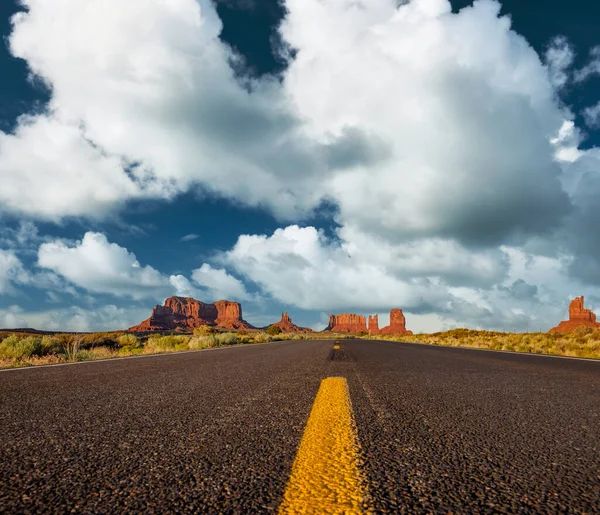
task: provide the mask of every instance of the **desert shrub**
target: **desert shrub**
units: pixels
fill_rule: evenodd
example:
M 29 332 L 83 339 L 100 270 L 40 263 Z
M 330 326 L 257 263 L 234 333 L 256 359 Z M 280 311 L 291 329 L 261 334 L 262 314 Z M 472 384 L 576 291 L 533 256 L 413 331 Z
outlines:
M 141 342 L 140 342 L 139 338 L 132 334 L 120 334 L 117 339 L 119 347 L 125 347 L 136 348 L 141 346 Z
M 216 333 L 216 329 L 213 327 L 206 325 L 202 325 L 202 326 L 195 328 L 194 327 L 193 334 L 195 336 L 200 336 L 214 334 Z
M 117 355 L 117 351 L 113 347 L 99 346 L 94 348 L 86 349 L 82 349 L 77 352 L 76 359 L 78 361 L 107 359 L 115 357 Z
M 282 333 L 282 329 L 280 327 L 273 325 L 272 325 L 267 328 L 266 333 L 272 336 L 278 335 Z
M 64 354 L 67 360 L 72 361 L 76 361 L 80 347 L 80 343 L 81 341 L 79 335 L 69 334 L 57 334 L 52 337 L 53 339 L 54 345 L 58 348 L 60 353 Z
M 141 346 L 135 347 L 127 346 L 119 348 L 116 355 L 120 356 L 126 356 L 139 355 L 144 353 L 144 347 L 140 345 Z
M 263 343 L 270 342 L 274 339 L 273 338 L 272 336 L 268 334 L 263 332 L 259 332 L 254 335 L 254 339 L 255 343 Z
M 234 333 L 229 332 L 229 333 L 216 334 L 216 338 L 219 343 L 220 346 L 234 345 L 238 343 L 238 339 L 236 334 Z
M 46 354 L 55 354 L 60 353 L 61 350 L 57 342 L 55 337 L 50 335 L 44 335 L 42 338 L 42 346 Z
M 188 344 L 188 348 L 194 350 L 204 349 L 209 348 L 214 348 L 218 346 L 218 343 L 215 335 L 195 335 L 190 338 Z
M 241 334 L 238 331 L 237 335 L 238 339 L 238 343 L 243 344 L 248 344 L 253 342 L 253 336 L 245 332 L 245 334 Z
M 76 335 L 79 342 L 79 349 L 92 349 L 96 347 L 102 347 L 119 348 L 118 338 L 120 337 L 112 333 L 90 333 L 86 334 Z
M 30 358 L 33 356 L 42 356 L 47 353 L 46 350 L 47 348 L 43 345 L 41 336 L 24 336 L 13 334 L 3 340 L 0 344 L 0 357 L 18 360 Z
M 1 342 L 5 339 L 17 333 L 15 333 L 8 331 L 4 331 L 0 332 L 0 342 Z
M 593 333 L 594 329 L 590 327 L 584 326 L 578 326 L 573 332 L 573 334 L 577 337 L 583 337 Z
M 190 336 L 178 335 L 170 335 L 166 336 L 158 335 L 153 335 L 146 341 L 145 350 L 148 352 L 166 352 L 178 350 L 183 350 L 189 348 L 188 345 L 190 340 Z

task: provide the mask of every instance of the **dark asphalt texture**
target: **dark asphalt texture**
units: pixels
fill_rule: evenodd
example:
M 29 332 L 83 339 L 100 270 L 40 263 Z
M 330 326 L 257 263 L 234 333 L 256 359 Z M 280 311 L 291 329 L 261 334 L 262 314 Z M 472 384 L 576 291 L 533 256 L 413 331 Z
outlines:
M 54 367 L 0 372 L 0 513 L 177 513 L 276 513 L 320 380 L 334 376 L 347 377 L 362 451 L 362 461 L 374 513 L 600 513 L 600 362 L 357 340 L 340 340 L 342 348 L 334 353 L 332 340 L 287 342 Z

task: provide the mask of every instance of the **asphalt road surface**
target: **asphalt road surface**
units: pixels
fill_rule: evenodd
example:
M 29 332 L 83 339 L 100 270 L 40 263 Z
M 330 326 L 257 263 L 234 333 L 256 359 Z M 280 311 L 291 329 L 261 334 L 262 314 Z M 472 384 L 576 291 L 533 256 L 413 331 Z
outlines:
M 600 513 L 600 362 L 359 340 L 341 340 L 340 350 L 333 350 L 333 341 L 298 341 L 110 361 L 0 372 L 0 513 L 113 513 L 134 512 L 277 513 L 321 380 L 331 377 L 346 378 L 356 426 L 370 510 L 377 513 Z

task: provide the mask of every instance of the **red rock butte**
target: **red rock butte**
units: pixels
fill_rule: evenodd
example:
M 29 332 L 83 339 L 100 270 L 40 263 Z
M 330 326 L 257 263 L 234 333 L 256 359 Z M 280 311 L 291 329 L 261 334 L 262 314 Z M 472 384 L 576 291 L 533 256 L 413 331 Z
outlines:
M 294 324 L 288 313 L 284 312 L 279 322 L 272 324 L 268 327 L 274 326 L 278 327 L 284 332 L 312 332 L 313 329 L 300 327 Z
M 134 332 L 171 331 L 176 330 L 185 331 L 202 326 L 216 326 L 228 329 L 254 329 L 251 325 L 242 318 L 242 309 L 240 303 L 223 300 L 208 304 L 192 298 L 182 297 L 171 297 L 166 299 L 163 306 L 158 305 L 153 309 L 150 317 L 138 325 L 132 327 L 127 330 Z
M 569 306 L 569 320 L 560 322 L 558 326 L 552 328 L 549 332 L 565 333 L 574 331 L 577 327 L 584 326 L 594 328 L 600 327 L 600 324 L 596 322 L 596 315 L 590 310 L 584 308 L 584 297 L 582 296 L 572 300 Z
M 401 309 L 396 309 L 390 310 L 390 325 L 383 328 L 379 331 L 379 334 L 413 334 L 412 331 L 406 329 L 406 320 L 404 315 Z
M 392 309 L 390 313 L 390 325 L 379 330 L 378 315 L 369 316 L 367 325 L 367 320 L 365 316 L 347 313 L 336 315 L 330 315 L 329 324 L 324 331 L 341 332 L 368 332 L 371 334 L 412 334 L 412 331 L 407 330 L 405 317 L 401 309 Z

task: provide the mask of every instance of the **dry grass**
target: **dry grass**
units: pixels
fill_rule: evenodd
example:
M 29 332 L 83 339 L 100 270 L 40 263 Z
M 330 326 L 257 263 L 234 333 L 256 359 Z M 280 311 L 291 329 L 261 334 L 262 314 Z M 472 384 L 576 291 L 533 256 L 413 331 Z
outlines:
M 6 368 L 43 365 L 141 355 L 204 349 L 244 344 L 266 343 L 276 341 L 326 339 L 342 339 L 353 335 L 330 333 L 284 333 L 273 335 L 260 331 L 219 332 L 203 329 L 191 335 L 167 335 L 157 334 L 141 337 L 125 333 L 59 334 L 51 336 L 4 332 L 0 334 L 0 368 Z M 458 329 L 440 333 L 409 335 L 376 335 L 364 338 L 420 343 L 444 346 L 463 347 L 600 359 L 600 329 L 581 327 L 572 333 L 566 334 L 530 333 L 520 334 Z
M 324 338 L 318 333 L 296 333 L 272 335 L 262 331 L 217 332 L 212 328 L 201 328 L 192 335 L 172 335 L 154 334 L 141 337 L 127 333 L 56 334 L 51 336 L 45 336 L 8 332 L 0 333 L 0 368 L 10 368 L 115 358 L 145 354 L 154 354 L 213 348 L 244 344 L 264 343 L 275 341 Z M 327 335 L 331 338 L 340 338 L 340 335 Z
M 580 327 L 571 333 L 505 333 L 485 331 L 477 331 L 465 329 L 455 329 L 450 331 L 430 334 L 404 335 L 377 335 L 365 338 L 430 344 L 444 346 L 476 348 L 494 350 L 575 357 L 600 359 L 600 329 L 594 329 L 586 327 Z

